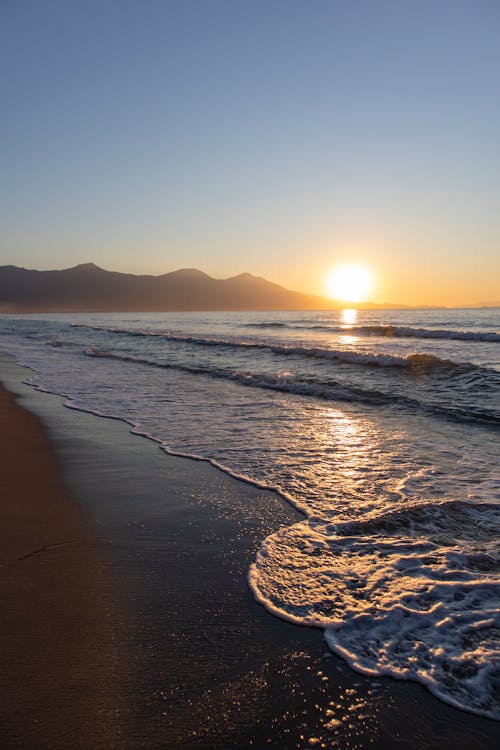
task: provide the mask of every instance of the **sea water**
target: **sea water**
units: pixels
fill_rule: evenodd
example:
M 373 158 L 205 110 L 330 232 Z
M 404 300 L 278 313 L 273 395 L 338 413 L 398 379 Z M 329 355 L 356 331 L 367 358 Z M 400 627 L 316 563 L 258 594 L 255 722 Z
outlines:
M 323 628 L 328 646 L 361 673 L 417 680 L 451 705 L 500 719 L 499 511 L 500 343 L 500 310 L 465 310 L 143 314 L 5 315 L 0 317 L 0 347 L 34 370 L 33 386 L 66 396 L 68 406 L 126 420 L 139 432 L 157 440 L 167 452 L 206 459 L 229 473 L 260 486 L 273 488 L 304 514 L 304 520 L 265 538 L 247 577 L 254 595 L 271 613 L 294 622 Z

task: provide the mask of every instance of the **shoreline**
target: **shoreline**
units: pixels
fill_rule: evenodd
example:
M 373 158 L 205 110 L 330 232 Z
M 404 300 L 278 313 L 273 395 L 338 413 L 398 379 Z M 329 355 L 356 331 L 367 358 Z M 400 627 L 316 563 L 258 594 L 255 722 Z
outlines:
M 500 735 L 498 724 L 446 706 L 417 684 L 362 677 L 329 652 L 320 631 L 296 626 L 271 616 L 252 598 L 245 576 L 265 535 L 303 518 L 275 493 L 243 484 L 204 462 L 164 454 L 153 442 L 132 434 L 125 423 L 61 407 L 62 399 L 19 383 L 23 370 L 12 360 L 0 358 L 0 380 L 21 396 L 21 405 L 36 413 L 48 433 L 68 490 L 63 505 L 79 508 L 109 575 L 106 602 L 126 602 L 120 611 L 120 662 L 117 676 L 126 674 L 125 708 L 119 708 L 119 691 L 112 692 L 125 748 L 242 748 L 264 745 L 277 748 L 307 747 L 310 739 L 332 746 L 438 748 L 446 742 L 472 750 L 494 747 Z M 31 460 L 22 444 L 15 448 L 22 467 Z M 342 720 L 358 704 L 364 706 L 347 721 Z M 92 723 L 94 714 L 87 712 L 87 722 Z

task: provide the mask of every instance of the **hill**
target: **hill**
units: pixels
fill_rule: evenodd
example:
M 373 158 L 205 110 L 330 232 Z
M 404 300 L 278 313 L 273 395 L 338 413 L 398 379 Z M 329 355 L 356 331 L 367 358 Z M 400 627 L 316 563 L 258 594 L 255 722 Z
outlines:
M 0 267 L 0 312 L 58 312 L 199 311 L 325 309 L 332 309 L 338 307 L 332 300 L 288 290 L 263 278 L 246 273 L 227 279 L 216 279 L 196 269 L 182 269 L 159 276 L 129 274 L 107 271 L 92 263 L 85 263 L 69 269 L 45 271 L 30 270 L 10 265 Z

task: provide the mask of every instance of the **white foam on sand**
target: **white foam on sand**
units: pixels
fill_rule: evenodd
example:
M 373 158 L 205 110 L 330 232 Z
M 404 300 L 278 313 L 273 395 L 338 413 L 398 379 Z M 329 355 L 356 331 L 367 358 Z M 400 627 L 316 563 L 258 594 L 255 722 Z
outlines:
M 411 509 L 399 510 L 392 514 L 374 513 L 370 519 L 338 528 L 305 521 L 280 531 L 266 539 L 249 573 L 249 584 L 258 601 L 274 614 L 296 623 L 324 628 L 327 644 L 355 669 L 365 674 L 415 680 L 423 684 L 437 696 L 454 706 L 492 718 L 500 718 L 500 698 L 498 687 L 500 676 L 500 584 L 498 576 L 499 546 L 492 531 L 498 518 L 498 510 L 490 505 L 461 503 L 459 508 L 445 502 L 428 504 L 412 514 Z M 451 532 L 446 517 L 456 524 Z M 465 532 L 456 538 L 459 524 Z M 472 525 L 467 535 L 467 517 Z

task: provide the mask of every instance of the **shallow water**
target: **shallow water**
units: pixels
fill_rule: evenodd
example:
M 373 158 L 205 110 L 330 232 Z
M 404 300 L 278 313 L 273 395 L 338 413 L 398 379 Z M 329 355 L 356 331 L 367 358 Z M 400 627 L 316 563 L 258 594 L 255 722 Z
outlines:
M 3 316 L 0 320 L 0 346 L 36 372 L 33 381 L 40 388 L 67 396 L 70 406 L 124 419 L 172 452 L 205 458 L 236 475 L 277 490 L 305 514 L 305 520 L 266 538 L 248 576 L 253 593 L 270 611 L 293 621 L 323 627 L 328 645 L 359 671 L 418 680 L 448 703 L 491 717 L 500 717 L 498 698 L 499 656 L 498 504 L 500 493 L 498 471 L 500 407 L 500 342 L 498 310 L 297 313 L 169 314 Z

